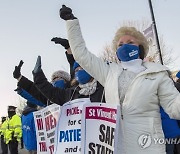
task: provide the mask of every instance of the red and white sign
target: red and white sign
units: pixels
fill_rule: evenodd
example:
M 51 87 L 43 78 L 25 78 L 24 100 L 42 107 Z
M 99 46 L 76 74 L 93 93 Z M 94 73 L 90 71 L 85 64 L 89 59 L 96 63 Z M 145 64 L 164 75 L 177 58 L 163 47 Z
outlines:
M 119 127 L 119 122 L 120 112 L 119 105 L 113 106 L 103 103 L 92 103 L 90 104 L 86 104 L 84 107 L 82 117 L 82 136 L 81 134 L 82 140 L 82 153 L 85 154 L 95 153 L 112 154 L 114 153 L 115 143 L 115 141 L 118 135 L 117 134 L 115 130 Z
M 37 111 L 33 113 L 34 115 L 35 125 L 36 129 L 37 143 L 37 153 L 40 154 L 53 154 L 54 150 L 55 138 L 55 132 L 59 117 L 60 111 L 60 106 L 56 104 L 51 104 L 53 105 L 48 106 L 45 108 L 41 110 Z

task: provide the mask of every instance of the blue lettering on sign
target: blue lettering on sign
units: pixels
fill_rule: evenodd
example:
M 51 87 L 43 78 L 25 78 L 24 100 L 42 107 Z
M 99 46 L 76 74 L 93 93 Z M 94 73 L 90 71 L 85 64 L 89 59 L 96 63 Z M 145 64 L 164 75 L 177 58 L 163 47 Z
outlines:
M 60 135 L 59 142 L 70 142 L 77 141 L 81 141 L 81 129 L 70 129 L 72 130 L 60 131 Z

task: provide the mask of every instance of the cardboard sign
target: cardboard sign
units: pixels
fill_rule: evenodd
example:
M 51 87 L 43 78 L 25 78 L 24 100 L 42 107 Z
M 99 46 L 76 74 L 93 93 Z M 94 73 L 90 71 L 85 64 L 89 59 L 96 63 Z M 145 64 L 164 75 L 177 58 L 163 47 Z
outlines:
M 36 129 L 37 143 L 37 153 L 40 154 L 53 154 L 54 150 L 55 138 L 55 132 L 59 117 L 60 111 L 60 106 L 56 104 L 51 104 L 53 105 L 48 106 L 45 108 L 36 112 L 34 112 L 34 117 Z
M 82 120 L 82 135 L 81 133 L 82 141 L 82 153 L 85 154 L 112 154 L 114 153 L 115 145 L 115 140 L 117 140 L 118 132 L 114 131 L 119 127 L 119 121 L 120 113 L 119 105 L 113 106 L 103 103 L 93 103 L 89 104 L 86 104 L 83 109 Z
M 60 118 L 58 123 L 57 132 L 56 145 L 55 154 L 66 154 L 70 153 L 77 154 L 81 154 L 81 119 L 82 111 L 84 104 L 89 103 L 90 103 L 90 99 L 88 98 L 84 98 L 82 99 L 77 99 L 67 103 L 62 106 L 61 111 Z
M 43 115 L 41 110 L 39 111 L 33 112 L 35 124 L 36 130 L 37 146 L 37 153 L 40 154 L 48 154 L 46 142 L 45 131 L 45 127 Z
M 45 131 L 46 143 L 47 149 L 49 154 L 53 154 L 54 150 L 55 138 L 55 132 L 59 117 L 60 111 L 60 106 L 55 104 L 53 104 L 43 109 L 42 112 L 44 120 L 45 127 Z

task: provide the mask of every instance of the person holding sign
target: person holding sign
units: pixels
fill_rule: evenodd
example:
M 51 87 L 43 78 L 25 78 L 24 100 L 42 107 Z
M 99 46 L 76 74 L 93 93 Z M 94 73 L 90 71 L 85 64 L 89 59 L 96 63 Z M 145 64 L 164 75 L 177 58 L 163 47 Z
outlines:
M 171 118 L 180 119 L 180 95 L 174 85 L 172 80 L 169 77 L 167 72 L 168 68 L 160 64 L 142 61 L 148 53 L 148 44 L 146 39 L 142 33 L 133 27 L 122 27 L 118 29 L 113 40 L 113 48 L 121 64 L 113 63 L 108 64 L 88 51 L 81 33 L 79 21 L 73 14 L 71 9 L 63 5 L 60 11 L 60 17 L 64 20 L 66 20 L 68 38 L 75 60 L 92 76 L 105 88 L 105 95 L 106 103 L 115 104 L 120 104 L 121 108 L 121 128 L 118 130 L 122 132 L 122 134 L 119 138 L 118 147 L 119 153 L 133 154 L 153 154 L 151 153 L 165 154 L 165 145 L 160 143 L 160 140 L 164 140 L 164 136 L 162 128 L 160 113 L 160 105 Z

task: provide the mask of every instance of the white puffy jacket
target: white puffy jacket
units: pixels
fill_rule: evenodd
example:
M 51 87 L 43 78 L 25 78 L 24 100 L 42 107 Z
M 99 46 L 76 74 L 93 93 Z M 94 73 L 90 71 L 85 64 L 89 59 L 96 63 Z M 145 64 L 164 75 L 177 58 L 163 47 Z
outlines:
M 162 106 L 164 110 L 168 113 L 170 117 L 176 119 L 180 119 L 180 94 L 174 86 L 173 81 L 169 77 L 166 71 L 167 69 L 166 67 L 159 64 L 146 62 L 142 64 L 147 68 L 144 72 L 139 73 L 131 83 L 127 92 L 123 103 L 122 108 L 123 119 L 121 119 L 121 127 L 120 129 L 123 135 L 120 137 L 118 148 L 118 154 L 165 154 L 165 145 L 161 144 L 164 137 L 161 124 L 160 111 L 159 107 Z M 75 60 L 90 74 L 104 86 L 105 90 L 105 94 L 106 102 L 112 104 L 120 102 L 119 98 L 118 87 L 118 78 L 123 70 L 120 64 L 113 63 L 107 64 L 101 59 L 90 53 L 86 47 L 84 40 L 82 36 L 80 28 L 78 19 L 67 21 L 67 26 L 68 38 Z

